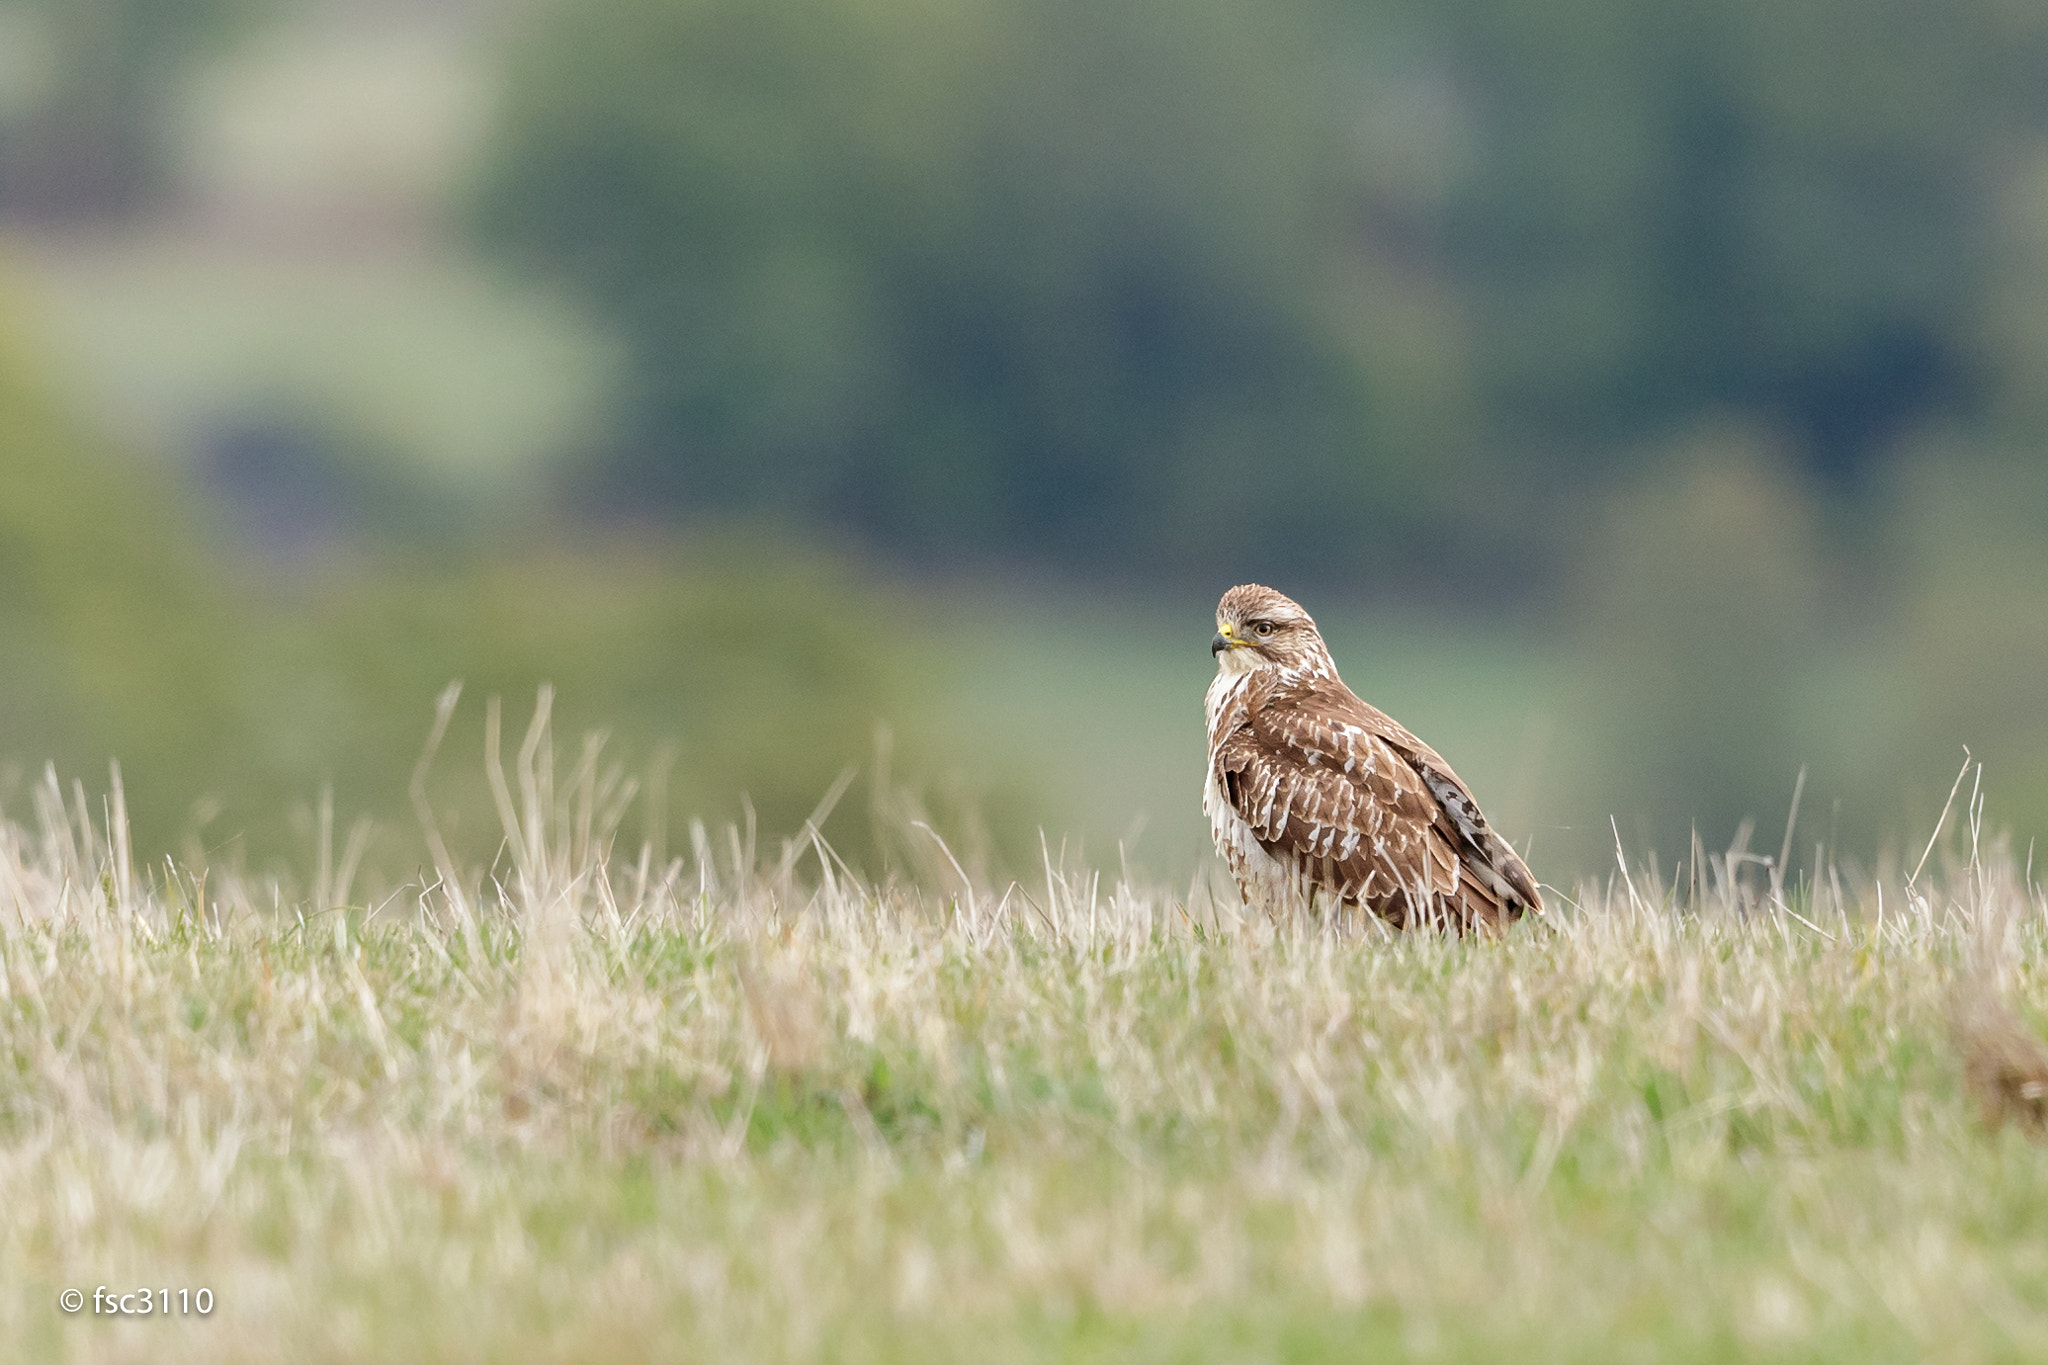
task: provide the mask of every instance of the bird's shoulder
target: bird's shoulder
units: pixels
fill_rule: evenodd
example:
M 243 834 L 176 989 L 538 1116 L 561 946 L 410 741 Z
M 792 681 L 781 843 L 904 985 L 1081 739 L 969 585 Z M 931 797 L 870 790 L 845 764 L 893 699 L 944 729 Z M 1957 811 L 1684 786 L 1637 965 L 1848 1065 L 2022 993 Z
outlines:
M 1437 827 L 1449 845 L 1493 871 L 1525 904 L 1540 905 L 1539 891 L 1525 865 L 1504 840 L 1493 831 L 1467 785 L 1435 750 L 1399 723 L 1334 680 L 1307 680 L 1311 686 L 1274 688 L 1254 718 L 1254 726 L 1295 745 L 1324 743 L 1324 737 L 1362 731 L 1376 756 L 1383 754 L 1389 759 L 1391 781 L 1368 784 L 1367 798 L 1394 809 L 1401 815 Z
M 1307 782 L 1321 788 L 1350 789 L 1360 799 L 1428 821 L 1436 804 L 1414 756 L 1420 753 L 1426 762 L 1443 763 L 1426 745 L 1390 717 L 1361 699 L 1340 681 L 1324 677 L 1291 677 L 1276 673 L 1255 676 L 1242 693 L 1238 711 L 1218 747 L 1218 767 L 1224 774 L 1283 771 L 1291 782 Z M 1351 801 L 1333 799 L 1334 808 L 1350 807 Z
M 1386 713 L 1362 699 L 1340 680 L 1312 675 L 1295 677 L 1277 675 L 1256 678 L 1245 694 L 1243 727 L 1275 748 L 1322 754 L 1385 748 L 1417 762 L 1448 771 L 1448 765 L 1432 748 Z

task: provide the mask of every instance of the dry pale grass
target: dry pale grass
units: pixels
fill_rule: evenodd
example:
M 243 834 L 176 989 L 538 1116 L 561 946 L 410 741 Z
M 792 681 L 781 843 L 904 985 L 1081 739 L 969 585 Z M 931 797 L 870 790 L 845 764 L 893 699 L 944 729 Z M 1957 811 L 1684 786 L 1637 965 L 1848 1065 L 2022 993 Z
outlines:
M 1050 864 L 1028 885 L 976 886 L 919 830 L 932 865 L 885 887 L 860 882 L 811 839 L 764 856 L 703 836 L 686 859 L 614 855 L 609 834 L 624 795 L 587 760 L 556 791 L 540 729 L 497 784 L 509 841 L 494 871 L 455 867 L 361 907 L 325 857 L 309 893 L 129 863 L 118 819 L 44 787 L 30 822 L 0 825 L 0 1328 L 10 1355 L 84 1361 L 1543 1358 L 2025 1360 L 2048 1355 L 2048 1154 L 1979 1117 L 1964 1083 L 2011 1089 L 1987 1046 L 2026 1056 L 2048 1011 L 2041 896 L 1991 856 L 1933 875 L 1789 894 L 1721 859 L 1680 898 L 1634 871 L 1500 940 L 1349 938 L 1242 918 L 1212 894 L 1130 886 Z M 213 1312 L 119 1319 L 91 1311 L 93 1289 L 211 1289 Z M 1997 1045 L 1964 1006 L 2001 1010 Z

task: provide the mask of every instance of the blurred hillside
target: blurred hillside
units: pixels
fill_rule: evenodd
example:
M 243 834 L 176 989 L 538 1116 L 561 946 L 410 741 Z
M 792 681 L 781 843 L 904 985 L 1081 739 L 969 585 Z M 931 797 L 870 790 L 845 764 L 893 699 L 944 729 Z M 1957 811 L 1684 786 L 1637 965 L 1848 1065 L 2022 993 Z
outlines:
M 1632 847 L 1725 847 L 1748 818 L 1773 853 L 1803 768 L 1799 837 L 1869 858 L 1929 828 L 1966 745 L 1987 764 L 1991 821 L 2030 839 L 2048 819 L 2048 10 L 1996 0 L 1514 4 L 1501 0 L 1017 0 L 967 7 L 881 0 L 0 0 L 0 218 L 12 278 L 12 461 L 0 623 L 19 642 L 0 676 L 0 754 L 96 764 L 120 752 L 169 831 L 208 793 L 272 819 L 332 778 L 347 810 L 393 811 L 439 684 L 457 674 L 515 697 L 552 678 L 574 723 L 610 724 L 633 764 L 670 738 L 701 758 L 670 802 L 731 815 L 743 790 L 785 831 L 887 720 L 918 770 L 980 800 L 1013 850 L 1038 819 L 1110 857 L 1119 837 L 1178 875 L 1200 856 L 1198 714 L 1211 603 L 1232 581 L 1270 580 L 1317 612 L 1352 683 L 1442 748 L 1552 881 Z M 728 599 L 785 633 L 737 657 L 705 651 L 697 623 Z

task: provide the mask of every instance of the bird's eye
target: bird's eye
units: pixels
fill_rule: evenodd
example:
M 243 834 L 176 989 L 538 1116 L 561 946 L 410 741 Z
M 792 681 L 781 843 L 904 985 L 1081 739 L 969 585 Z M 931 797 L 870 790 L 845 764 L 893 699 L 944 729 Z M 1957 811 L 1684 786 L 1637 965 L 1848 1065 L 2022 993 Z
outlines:
M 1273 633 L 1274 625 L 1268 621 L 1260 621 L 1254 625 L 1253 629 L 1259 637 L 1268 637 Z

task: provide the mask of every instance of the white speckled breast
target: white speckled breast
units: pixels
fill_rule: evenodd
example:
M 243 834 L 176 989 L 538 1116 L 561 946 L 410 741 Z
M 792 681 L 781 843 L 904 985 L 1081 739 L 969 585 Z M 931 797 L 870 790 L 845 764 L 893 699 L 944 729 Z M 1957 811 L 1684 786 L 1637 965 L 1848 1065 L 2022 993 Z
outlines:
M 1208 735 L 1208 758 L 1203 796 L 1203 808 L 1210 821 L 1214 845 L 1232 872 L 1246 903 L 1273 910 L 1285 904 L 1290 893 L 1299 891 L 1287 865 L 1269 853 L 1258 841 L 1250 825 L 1237 813 L 1223 787 L 1215 759 L 1222 739 L 1244 719 L 1243 693 L 1253 674 L 1249 671 L 1221 670 L 1207 689 L 1205 704 Z

